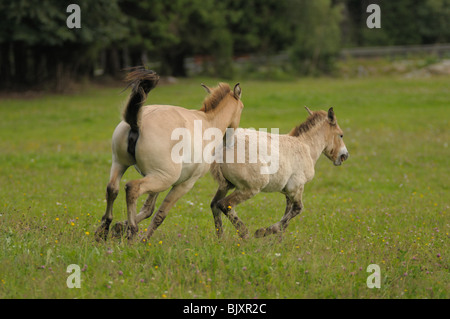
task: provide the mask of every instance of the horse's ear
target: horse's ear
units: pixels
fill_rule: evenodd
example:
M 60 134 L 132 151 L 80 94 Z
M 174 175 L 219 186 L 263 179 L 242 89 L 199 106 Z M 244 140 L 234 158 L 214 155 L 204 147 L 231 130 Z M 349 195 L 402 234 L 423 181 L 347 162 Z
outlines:
M 201 83 L 201 86 L 205 89 L 208 94 L 211 94 L 211 89 L 207 86 L 205 84 Z
M 309 115 L 312 115 L 313 114 L 311 110 L 306 106 L 304 106 Z
M 330 124 L 334 125 L 336 124 L 336 120 L 333 108 L 332 106 L 328 111 L 328 120 Z
M 241 98 L 242 92 L 240 85 L 240 83 L 237 83 L 234 88 L 233 93 L 234 91 L 234 97 L 238 100 L 242 99 Z

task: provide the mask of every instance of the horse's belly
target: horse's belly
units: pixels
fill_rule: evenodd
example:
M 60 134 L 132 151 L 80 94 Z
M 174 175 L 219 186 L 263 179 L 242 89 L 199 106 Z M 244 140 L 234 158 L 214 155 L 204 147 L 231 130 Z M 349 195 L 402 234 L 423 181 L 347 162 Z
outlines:
M 274 175 L 276 176 L 271 176 L 269 177 L 269 181 L 261 190 L 261 192 L 268 192 L 266 193 L 273 192 L 279 192 L 281 191 L 285 188 L 287 181 L 288 180 L 284 178 L 280 178 L 280 176 L 278 176 Z
M 173 184 L 176 185 L 180 184 L 194 177 L 195 178 L 199 178 L 205 174 L 209 169 L 209 165 L 194 163 L 184 163 L 183 162 L 181 171 L 178 180 Z

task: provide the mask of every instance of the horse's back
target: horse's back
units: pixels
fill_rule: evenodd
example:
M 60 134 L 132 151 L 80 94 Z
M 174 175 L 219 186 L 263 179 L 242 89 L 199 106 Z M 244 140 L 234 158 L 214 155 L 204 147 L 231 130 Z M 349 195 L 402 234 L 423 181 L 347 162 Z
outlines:
M 188 109 L 179 106 L 167 105 L 147 105 L 142 108 L 139 118 L 139 127 L 142 132 L 154 129 L 168 131 L 170 134 L 174 128 L 185 127 L 192 126 L 195 120 L 204 120 L 205 118 L 204 113 L 198 110 Z
M 274 192 L 283 191 L 286 187 L 290 187 L 294 184 L 298 185 L 304 184 L 310 179 L 311 171 L 314 174 L 308 147 L 306 144 L 298 143 L 293 137 L 286 135 L 281 135 L 247 129 L 237 129 L 234 135 L 234 143 L 232 147 L 224 148 L 223 163 L 219 163 L 221 171 L 225 178 L 238 188 L 255 188 L 262 192 Z M 245 154 L 237 154 L 245 150 Z M 252 154 L 256 149 L 256 154 Z

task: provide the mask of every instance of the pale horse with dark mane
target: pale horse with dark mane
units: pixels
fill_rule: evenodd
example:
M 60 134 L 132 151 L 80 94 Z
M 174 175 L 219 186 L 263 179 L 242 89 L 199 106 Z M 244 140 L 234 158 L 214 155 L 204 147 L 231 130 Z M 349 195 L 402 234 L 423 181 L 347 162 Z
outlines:
M 239 125 L 243 104 L 241 100 L 241 89 L 238 82 L 232 91 L 227 83 L 221 83 L 215 88 L 205 88 L 209 94 L 205 99 L 200 110 L 187 109 L 182 107 L 169 105 L 152 105 L 142 106 L 148 94 L 157 84 L 159 76 L 154 72 L 139 66 L 127 75 L 126 81 L 133 88 L 123 114 L 123 120 L 117 125 L 112 138 L 112 163 L 109 182 L 106 189 L 106 211 L 96 232 L 97 240 L 106 240 L 113 217 L 113 204 L 119 192 L 119 182 L 127 168 L 134 165 L 143 177 L 139 179 L 130 181 L 125 185 L 128 221 L 116 223 L 113 228 L 115 234 L 120 235 L 124 232 L 131 241 L 138 231 L 138 223 L 151 216 L 154 210 L 157 197 L 159 193 L 171 188 L 151 221 L 146 236 L 147 240 L 163 221 L 171 208 L 177 201 L 192 188 L 197 180 L 209 171 L 210 162 L 202 161 L 198 162 L 192 161 L 177 162 L 172 159 L 172 150 L 179 141 L 172 139 L 172 133 L 177 129 L 183 129 L 194 136 L 194 122 L 201 124 L 202 134 L 209 128 L 215 128 L 221 131 L 223 136 L 228 128 L 236 129 Z M 148 197 L 138 215 L 136 215 L 136 204 L 138 197 L 148 193 Z M 198 152 L 203 153 L 204 145 L 199 149 L 195 147 L 192 139 L 190 145 L 192 156 L 196 157 Z
M 349 154 L 343 140 L 343 132 L 339 126 L 333 110 L 313 112 L 305 107 L 310 116 L 306 121 L 293 129 L 288 135 L 276 135 L 265 132 L 245 129 L 237 129 L 234 135 L 234 143 L 224 147 L 211 167 L 212 175 L 219 185 L 217 192 L 211 204 L 217 234 L 220 238 L 223 232 L 221 214 L 227 216 L 238 232 L 240 236 L 244 238 L 248 237 L 248 230 L 235 211 L 236 206 L 261 192 L 282 192 L 286 198 L 286 206 L 284 215 L 280 221 L 266 228 L 261 228 L 256 231 L 255 237 L 261 237 L 276 233 L 281 233 L 288 227 L 290 220 L 300 213 L 303 209 L 302 196 L 305 184 L 313 179 L 315 172 L 315 164 L 322 153 L 338 166 L 348 159 Z M 249 161 L 251 145 L 256 143 L 251 141 L 258 141 L 259 145 L 278 153 L 270 154 L 270 158 L 265 156 L 257 156 L 255 161 Z M 239 145 L 245 145 L 245 163 L 229 159 L 236 158 Z M 267 170 L 264 174 L 264 169 L 268 167 L 275 158 L 278 160 L 276 172 L 271 172 Z M 228 197 L 227 194 L 230 189 L 235 189 Z M 271 147 L 271 143 L 277 143 L 278 147 Z M 258 147 L 258 155 L 262 154 Z

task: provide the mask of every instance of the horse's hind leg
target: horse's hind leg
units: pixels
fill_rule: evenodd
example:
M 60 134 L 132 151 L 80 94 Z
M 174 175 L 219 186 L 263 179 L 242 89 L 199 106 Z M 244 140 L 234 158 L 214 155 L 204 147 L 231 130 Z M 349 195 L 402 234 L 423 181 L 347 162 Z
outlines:
M 227 217 L 231 222 L 238 232 L 241 238 L 248 238 L 248 231 L 245 225 L 242 221 L 237 215 L 234 209 L 234 207 L 243 202 L 254 196 L 254 195 L 259 192 L 250 190 L 240 190 L 236 189 L 233 193 L 226 197 L 218 201 L 217 206 Z
M 232 187 L 228 186 L 223 187 L 219 186 L 219 188 L 216 193 L 210 205 L 212 211 L 217 235 L 219 238 L 222 236 L 223 232 L 222 224 L 222 220 L 221 216 L 222 212 L 218 207 L 218 203 L 221 199 L 225 198 L 228 192 Z
M 109 231 L 109 227 L 112 221 L 113 217 L 113 204 L 118 195 L 119 189 L 119 184 L 122 177 L 128 167 L 117 163 L 113 163 L 111 169 L 110 176 L 110 180 L 107 186 L 106 191 L 106 197 L 107 205 L 105 213 L 102 218 L 101 224 L 97 229 L 95 233 L 95 237 L 98 241 L 101 240 L 106 240 Z
M 292 200 L 286 194 L 286 208 L 285 213 L 280 221 L 266 228 L 262 228 L 258 229 L 255 233 L 255 237 L 259 238 L 273 234 L 283 232 L 288 226 L 291 219 L 300 214 L 303 208 L 302 198 L 303 187 L 297 193 Z

